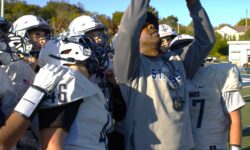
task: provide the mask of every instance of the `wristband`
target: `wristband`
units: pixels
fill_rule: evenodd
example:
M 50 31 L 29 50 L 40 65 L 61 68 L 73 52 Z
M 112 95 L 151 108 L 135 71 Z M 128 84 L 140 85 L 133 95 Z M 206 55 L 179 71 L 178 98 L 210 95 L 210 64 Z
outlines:
M 230 150 L 241 150 L 241 146 L 240 145 L 236 145 L 232 144 L 230 146 Z
M 43 98 L 46 94 L 46 91 L 37 86 L 31 85 L 30 87 L 23 96 L 16 106 L 14 110 L 20 113 L 31 120 L 32 120 L 32 117 L 36 109 L 39 105 L 41 102 Z

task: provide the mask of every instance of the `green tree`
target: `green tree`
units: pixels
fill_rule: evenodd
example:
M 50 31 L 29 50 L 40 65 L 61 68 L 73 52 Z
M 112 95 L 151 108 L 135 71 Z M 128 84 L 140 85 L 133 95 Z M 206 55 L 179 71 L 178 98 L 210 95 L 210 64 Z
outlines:
M 228 47 L 227 40 L 221 36 L 221 35 L 216 32 L 215 31 L 216 41 L 216 42 L 210 53 L 211 56 L 220 57 L 227 56 L 228 54 Z
M 41 18 L 42 16 L 45 20 L 49 20 L 50 24 L 54 30 L 55 34 L 57 34 L 66 30 L 67 30 L 68 26 L 72 20 L 84 13 L 88 13 L 84 10 L 82 9 L 85 7 L 70 4 L 62 0 L 63 1 L 51 1 L 47 2 L 47 5 L 42 8 L 40 12 L 41 12 Z
M 231 25 L 224 23 L 222 24 L 221 24 L 217 27 L 220 28 L 221 28 L 225 26 L 231 26 Z
M 108 34 L 114 35 L 114 31 L 116 27 L 115 27 L 114 23 L 113 23 L 111 18 L 110 17 L 103 14 L 100 14 L 96 15 L 99 20 L 107 27 Z
M 39 15 L 40 11 L 41 8 L 39 6 L 35 5 L 29 5 L 24 1 L 20 1 L 17 0 L 13 1 L 6 1 L 5 6 L 5 17 L 8 21 L 13 22 L 20 17 L 24 15 L 32 14 L 33 15 Z
M 179 34 L 186 34 L 194 36 L 192 35 L 194 35 L 193 31 L 193 27 L 191 26 L 184 26 L 180 25 L 179 28 Z
M 250 40 L 250 29 L 249 29 L 243 34 L 245 35 L 240 36 L 240 40 Z
M 118 26 L 120 23 L 121 19 L 123 15 L 123 12 L 117 11 L 113 13 L 112 16 L 112 21 L 114 24 L 114 25 Z
M 246 19 L 242 19 L 238 22 L 237 22 L 236 26 L 245 26 L 246 24 Z M 250 25 L 250 19 L 248 17 L 247 20 L 247 24 Z
M 173 28 L 177 29 L 178 22 L 178 18 L 172 15 L 170 16 L 169 16 L 166 18 L 161 19 L 160 22 L 160 23 L 169 25 L 170 26 Z

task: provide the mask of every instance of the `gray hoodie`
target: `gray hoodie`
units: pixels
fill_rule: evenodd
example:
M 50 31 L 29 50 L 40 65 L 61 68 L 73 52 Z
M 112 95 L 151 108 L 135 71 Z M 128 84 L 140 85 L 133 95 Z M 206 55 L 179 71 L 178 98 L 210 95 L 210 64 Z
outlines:
M 149 0 L 133 0 L 123 16 L 117 36 L 117 40 L 115 49 L 114 64 L 114 71 L 126 103 L 127 107 L 127 113 L 125 118 L 122 123 L 122 131 L 125 136 L 125 146 L 127 150 L 148 150 L 152 149 L 167 150 L 191 149 L 194 145 L 191 130 L 190 119 L 188 107 L 188 98 L 186 86 L 186 78 L 191 78 L 199 68 L 200 65 L 211 49 L 215 41 L 213 29 L 207 16 L 199 1 L 192 5 L 188 6 L 193 20 L 195 35 L 195 39 L 193 43 L 184 49 L 173 52 L 169 52 L 156 58 L 147 57 L 139 53 L 139 39 L 140 31 L 146 19 L 146 14 L 149 4 Z

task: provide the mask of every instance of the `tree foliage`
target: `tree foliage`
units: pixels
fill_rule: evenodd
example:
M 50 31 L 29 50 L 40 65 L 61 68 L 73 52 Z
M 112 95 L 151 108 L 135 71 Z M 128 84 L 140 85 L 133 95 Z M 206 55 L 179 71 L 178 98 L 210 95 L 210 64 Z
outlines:
M 171 27 L 176 29 L 178 24 L 178 18 L 172 15 L 170 16 L 169 16 L 160 20 L 160 23 L 170 25 L 168 26 L 172 26 Z
M 221 28 L 225 26 L 231 26 L 228 24 L 225 23 L 221 24 L 217 27 L 220 28 Z
M 5 4 L 5 17 L 8 21 L 13 22 L 20 17 L 24 15 L 32 14 L 33 15 L 39 15 L 40 13 L 40 7 L 35 5 L 29 5 L 25 3 L 27 2 L 21 1 L 15 1 L 11 2 L 7 1 Z
M 120 23 L 121 19 L 123 15 L 123 12 L 119 11 L 117 11 L 113 13 L 112 16 L 112 20 L 114 24 L 114 25 L 118 26 Z
M 117 28 L 114 24 L 111 18 L 103 14 L 98 14 L 96 15 L 99 20 L 107 27 L 108 34 L 114 35 L 115 33 L 116 28 Z
M 240 40 L 250 40 L 250 29 L 249 29 L 243 34 L 245 35 L 240 36 Z
M 237 23 L 236 25 L 239 26 L 245 26 L 246 24 L 246 19 L 242 19 L 238 22 Z M 247 19 L 247 24 L 249 27 L 250 23 L 250 19 L 248 17 Z
M 5 0 L 5 18 L 10 21 L 13 22 L 18 18 L 24 15 L 31 14 L 35 15 L 40 16 L 50 23 L 54 30 L 56 35 L 61 32 L 68 29 L 67 28 L 70 22 L 75 18 L 81 15 L 94 15 L 103 22 L 103 24 L 108 28 L 108 33 L 112 36 L 117 32 L 117 28 L 120 23 L 122 16 L 124 12 L 120 11 L 114 12 L 111 17 L 99 13 L 86 11 L 84 4 L 79 2 L 76 4 L 71 4 L 66 0 L 49 0 L 46 5 L 42 7 L 34 5 L 27 4 L 25 0 Z M 181 34 L 185 34 L 194 35 L 193 27 L 192 22 L 187 26 L 182 25 L 177 21 L 179 21 L 177 17 L 173 15 L 167 16 L 163 18 L 159 18 L 159 23 L 164 23 L 169 25 L 175 29 L 175 30 Z M 226 39 L 222 38 L 219 34 L 216 33 L 216 38 L 217 40 L 210 54 L 210 55 L 218 57 L 228 55 L 228 47 Z M 241 40 L 250 40 L 250 30 L 248 30 L 242 37 L 241 35 Z M 154 7 L 150 6 L 149 11 L 158 17 L 158 11 Z M 245 25 L 245 19 L 241 19 L 236 25 Z M 249 26 L 250 24 L 250 19 L 246 19 Z
M 221 35 L 216 32 L 215 31 L 216 41 L 216 42 L 210 53 L 211 56 L 219 57 L 228 55 L 228 47 L 227 40 L 221 36 Z
M 53 28 L 56 34 L 66 30 L 71 21 L 82 14 L 87 13 L 87 12 L 83 10 L 83 8 L 76 5 L 74 5 L 61 1 L 63 2 L 57 2 L 51 1 L 46 3 L 48 4 L 42 8 L 41 11 L 40 16 L 44 18 L 45 20 L 49 20 L 50 24 Z

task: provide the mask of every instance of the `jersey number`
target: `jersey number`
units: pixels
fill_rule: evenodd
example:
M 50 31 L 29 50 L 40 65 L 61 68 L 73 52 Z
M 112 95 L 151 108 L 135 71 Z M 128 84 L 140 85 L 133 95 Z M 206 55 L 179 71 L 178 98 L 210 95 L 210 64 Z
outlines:
M 67 85 L 65 84 L 60 84 L 59 87 L 59 91 L 58 96 L 59 102 L 63 103 L 67 102 L 67 95 L 66 91 L 67 89 Z M 56 98 L 55 94 L 54 90 L 50 95 L 49 94 L 47 98 L 51 99 L 51 102 L 54 103 L 55 103 L 55 98 Z
M 197 105 L 200 104 L 200 108 L 198 117 L 197 128 L 201 128 L 203 115 L 205 102 L 205 99 L 194 99 L 196 100 L 192 100 L 192 106 L 195 107 L 197 106 L 198 107 Z
M 65 84 L 60 84 L 59 87 L 59 92 L 58 97 L 59 95 L 59 101 L 63 103 L 65 103 L 67 99 L 66 100 L 67 96 L 66 97 L 67 93 L 66 94 L 67 85 Z

